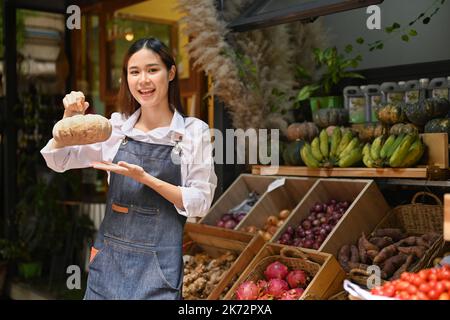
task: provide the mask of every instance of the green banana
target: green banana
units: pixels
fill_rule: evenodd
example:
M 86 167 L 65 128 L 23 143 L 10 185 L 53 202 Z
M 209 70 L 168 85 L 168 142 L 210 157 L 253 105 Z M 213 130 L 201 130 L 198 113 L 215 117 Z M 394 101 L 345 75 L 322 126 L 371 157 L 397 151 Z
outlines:
M 348 154 L 354 149 L 358 146 L 359 142 L 359 139 L 356 137 L 354 137 L 351 141 L 342 151 L 339 155 L 339 158 L 343 158 L 344 157 Z
M 349 131 L 348 131 L 344 133 L 338 146 L 336 153 L 336 155 L 340 155 L 341 153 L 345 148 L 351 141 L 353 137 L 351 132 Z
M 387 150 L 386 157 L 389 158 L 393 155 L 394 152 L 403 140 L 405 138 L 405 134 L 401 133 L 403 134 L 398 135 L 395 140 L 391 147 Z
M 420 138 L 418 136 L 409 149 L 407 154 L 405 158 L 404 158 L 402 162 L 401 167 L 410 167 L 416 164 L 421 158 L 425 150 L 425 147 Z
M 384 159 L 387 157 L 387 153 L 390 147 L 392 146 L 396 139 L 396 136 L 394 135 L 390 135 L 384 143 L 380 151 L 380 156 L 383 160 Z
M 368 154 L 363 155 L 363 163 L 364 163 L 366 167 L 371 168 L 375 167 L 375 165 L 373 161 L 373 159 L 371 159 L 370 154 L 371 153 L 366 153 Z
M 383 136 L 377 136 L 379 137 L 375 138 L 371 146 L 370 153 L 371 158 L 375 161 L 379 159 L 380 157 L 380 152 L 382 145 L 383 140 Z
M 315 137 L 311 143 L 311 152 L 315 159 L 319 162 L 320 162 L 323 160 L 323 156 L 321 152 L 320 147 L 319 137 Z
M 342 136 L 341 134 L 341 130 L 339 126 L 335 127 L 332 133 L 331 139 L 330 156 L 331 157 L 336 157 L 337 153 L 337 149 L 341 140 Z
M 302 159 L 307 166 L 308 167 L 314 168 L 318 168 L 320 165 L 318 161 L 316 160 L 312 154 L 311 150 L 311 146 L 309 144 L 305 144 L 301 150 L 300 152 L 301 156 Z
M 328 143 L 329 143 L 328 139 L 328 135 L 325 129 L 320 132 L 319 138 L 320 142 L 320 150 L 324 158 L 328 158 L 329 154 L 329 147 Z
M 341 158 L 340 159 L 338 163 L 339 167 L 346 168 L 344 167 L 349 167 L 355 164 L 361 160 L 362 158 L 362 149 L 359 147 L 353 149 L 343 157 Z
M 416 138 L 416 135 L 408 134 L 402 141 L 398 147 L 389 159 L 389 165 L 392 167 L 400 167 L 403 161 L 407 154 L 409 149 Z
M 367 142 L 364 146 L 362 150 L 363 156 L 368 154 L 369 152 L 370 154 L 371 143 L 369 142 Z

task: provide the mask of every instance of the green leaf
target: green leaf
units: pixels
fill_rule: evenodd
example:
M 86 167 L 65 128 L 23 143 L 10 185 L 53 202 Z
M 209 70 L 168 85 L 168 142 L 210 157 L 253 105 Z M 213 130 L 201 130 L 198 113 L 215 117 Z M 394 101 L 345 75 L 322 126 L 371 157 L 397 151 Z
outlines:
M 364 42 L 364 39 L 362 37 L 358 37 L 356 40 L 356 43 L 361 44 L 365 43 Z
M 409 35 L 412 36 L 417 36 L 417 31 L 413 29 L 412 29 L 410 30 L 409 31 Z
M 384 45 L 385 44 L 381 43 L 377 45 L 376 48 L 377 49 L 381 50 L 382 48 L 383 50 Z
M 422 23 L 423 21 L 423 24 L 428 24 L 430 22 L 431 18 L 429 17 L 425 17 L 427 18 L 423 19 Z
M 302 88 L 297 95 L 297 101 L 303 101 L 308 99 L 314 92 L 320 88 L 320 86 L 318 85 L 307 85 L 303 87 Z
M 297 65 L 296 68 L 296 73 L 297 77 L 301 79 L 305 79 L 309 80 L 311 79 L 311 75 L 308 72 L 303 66 Z
M 352 52 L 353 48 L 354 47 L 350 44 L 348 44 L 345 48 L 345 52 L 348 53 Z
M 375 50 L 375 47 L 372 47 L 368 50 L 371 52 Z
M 393 29 L 397 29 L 400 28 L 400 23 L 399 25 L 396 21 L 392 26 Z
M 362 79 L 366 78 L 362 75 L 357 73 L 351 72 L 344 72 L 346 73 L 342 73 L 341 76 L 343 78 L 358 78 Z
M 386 27 L 385 30 L 386 33 L 392 33 L 394 29 L 391 27 Z
M 402 35 L 401 39 L 406 42 L 409 42 L 409 38 L 408 35 L 404 34 L 405 35 Z

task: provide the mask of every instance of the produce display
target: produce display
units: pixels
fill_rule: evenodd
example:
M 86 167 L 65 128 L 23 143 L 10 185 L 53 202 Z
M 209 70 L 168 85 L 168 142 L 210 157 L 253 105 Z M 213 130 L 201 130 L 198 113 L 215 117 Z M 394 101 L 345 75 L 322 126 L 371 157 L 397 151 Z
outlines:
M 323 108 L 325 109 L 320 109 L 313 113 L 313 120 L 316 125 L 321 128 L 325 128 L 329 126 L 341 126 L 347 124 L 349 119 L 349 114 L 347 109 L 339 108 Z
M 251 225 L 245 227 L 242 231 L 253 233 L 259 233 L 263 237 L 265 241 L 269 241 L 278 230 L 284 223 L 291 213 L 291 211 L 287 209 L 283 209 L 285 210 L 281 210 L 277 216 L 272 215 L 267 218 L 265 223 L 262 229 L 258 229 L 258 227 Z
M 299 140 L 310 141 L 319 134 L 319 130 L 318 128 L 314 123 L 310 122 L 305 122 L 301 123 L 293 123 L 288 126 L 287 131 L 287 137 L 289 141 L 294 141 Z
M 343 135 L 340 127 L 335 127 L 330 138 L 325 129 L 321 131 L 319 137 L 314 138 L 310 145 L 307 142 L 301 150 L 301 157 L 306 166 L 313 168 L 317 168 L 321 167 L 330 168 L 335 166 L 344 167 L 349 167 L 360 162 L 362 158 L 362 147 L 358 137 L 354 136 L 350 130 L 346 131 Z
M 386 282 L 382 286 L 376 287 L 371 290 L 371 294 L 405 300 L 450 300 L 450 265 L 445 265 L 440 268 L 432 268 L 422 270 L 416 273 L 402 272 L 397 280 Z
M 412 236 L 408 235 L 398 228 L 383 228 L 375 231 L 370 237 L 366 237 L 364 233 L 359 239 L 357 245 L 345 245 L 339 250 L 338 257 L 338 261 L 346 272 L 350 272 L 351 269 L 357 269 L 366 270 L 371 265 L 378 265 L 381 269 L 381 278 L 385 280 L 393 280 L 398 279 L 401 273 L 406 271 L 425 255 L 426 251 L 432 246 L 439 237 L 439 235 L 431 232 L 420 236 Z
M 112 131 L 112 127 L 108 119 L 100 115 L 88 114 L 86 115 L 77 115 L 65 118 L 57 122 L 54 127 L 52 132 L 55 142 L 60 146 L 82 145 L 106 141 L 111 135 Z
M 431 120 L 427 122 L 424 128 L 424 132 L 427 133 L 446 133 L 450 136 L 450 118 L 437 118 Z
M 240 204 L 221 216 L 218 222 L 217 220 L 216 226 L 228 229 L 234 229 L 239 223 L 247 214 L 258 200 L 260 196 L 255 192 L 251 192 L 245 200 Z
M 215 259 L 204 253 L 200 253 L 193 255 L 183 255 L 184 265 L 184 270 L 183 287 L 182 291 L 184 299 L 189 300 L 202 299 L 206 299 L 228 270 L 236 259 L 238 257 L 233 253 L 228 251 Z
M 413 133 L 409 134 L 402 133 L 398 135 L 392 134 L 386 140 L 384 136 L 379 136 L 371 143 L 366 143 L 362 151 L 363 157 L 363 163 L 370 168 L 391 167 L 395 168 L 402 167 L 411 167 L 418 163 L 424 154 L 425 147 L 419 135 Z
M 403 109 L 409 121 L 414 124 L 421 126 L 425 125 L 429 120 L 436 118 L 440 118 L 446 116 L 450 110 L 450 104 L 448 100 L 443 98 L 430 98 L 424 99 L 416 103 L 403 103 Z
M 377 110 L 377 116 L 379 120 L 382 124 L 388 125 L 392 125 L 398 123 L 404 122 L 406 119 L 406 115 L 402 107 L 402 102 L 391 102 L 389 103 L 385 103 L 380 106 Z
M 291 270 L 283 263 L 276 261 L 267 266 L 264 272 L 264 279 L 260 279 L 256 281 L 251 280 L 243 282 L 237 289 L 235 295 L 237 300 L 298 300 L 302 295 L 305 289 L 311 280 L 311 278 L 308 273 L 302 270 Z
M 334 227 L 346 212 L 351 203 L 348 201 L 338 201 L 334 199 L 326 203 L 317 203 L 312 207 L 310 209 L 310 213 L 307 218 L 302 220 L 298 226 L 289 226 L 283 234 L 279 237 L 278 243 L 286 245 L 290 245 L 318 250 Z
M 283 154 L 282 154 L 285 166 L 286 165 L 297 166 L 302 165 L 304 164 L 302 159 L 300 155 L 300 152 L 303 147 L 305 142 L 302 140 L 297 140 L 287 144 L 283 151 Z

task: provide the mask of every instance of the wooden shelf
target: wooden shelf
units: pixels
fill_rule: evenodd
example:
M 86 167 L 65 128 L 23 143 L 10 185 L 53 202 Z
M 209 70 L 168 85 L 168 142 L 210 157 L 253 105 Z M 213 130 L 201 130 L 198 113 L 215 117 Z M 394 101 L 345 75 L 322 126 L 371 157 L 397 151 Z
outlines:
M 428 175 L 428 171 L 427 167 L 415 168 L 400 168 L 396 169 L 390 168 L 334 168 L 330 169 L 320 168 L 310 168 L 303 166 L 280 166 L 276 175 L 291 176 L 323 177 L 353 177 L 376 178 L 398 178 L 421 179 L 427 179 Z M 274 175 L 273 168 L 266 166 L 256 165 L 252 167 L 252 174 L 259 175 Z

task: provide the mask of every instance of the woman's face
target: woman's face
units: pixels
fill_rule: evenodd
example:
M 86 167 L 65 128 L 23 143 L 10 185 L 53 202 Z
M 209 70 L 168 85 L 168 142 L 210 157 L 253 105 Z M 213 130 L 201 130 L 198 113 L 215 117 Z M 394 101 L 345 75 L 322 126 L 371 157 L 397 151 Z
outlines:
M 130 92 L 143 108 L 148 107 L 155 107 L 168 105 L 168 92 L 169 82 L 175 77 L 175 66 L 172 66 L 169 73 L 159 55 L 148 49 L 143 48 L 132 55 L 128 61 L 127 72 L 127 79 Z

